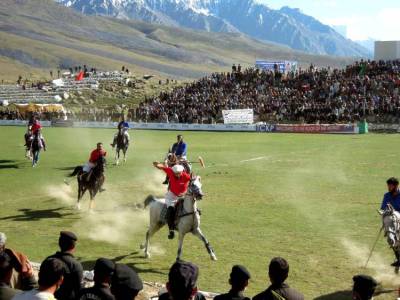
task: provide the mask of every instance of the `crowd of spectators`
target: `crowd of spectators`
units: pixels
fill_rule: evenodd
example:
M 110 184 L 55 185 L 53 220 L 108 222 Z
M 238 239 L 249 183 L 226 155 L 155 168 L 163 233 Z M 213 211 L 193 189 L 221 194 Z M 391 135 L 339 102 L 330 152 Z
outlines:
M 143 282 L 135 271 L 127 265 L 116 263 L 106 258 L 97 259 L 94 266 L 93 287 L 84 287 L 82 265 L 75 256 L 78 238 L 73 232 L 61 231 L 59 238 L 60 251 L 48 257 L 41 263 L 37 281 L 31 264 L 26 255 L 6 247 L 6 235 L 0 232 L 0 300 L 75 300 L 133 300 L 143 288 Z M 205 296 L 199 292 L 197 283 L 199 275 L 199 268 L 193 263 L 181 261 L 177 261 L 170 268 L 166 285 L 167 292 L 158 295 L 158 300 L 206 300 Z M 284 258 L 276 257 L 269 262 L 268 274 L 270 281 L 268 288 L 255 296 L 252 300 L 303 300 L 304 296 L 286 283 L 289 273 L 289 264 Z M 216 296 L 213 300 L 251 300 L 244 294 L 251 278 L 250 272 L 243 265 L 234 265 L 229 277 L 230 290 L 226 293 Z M 352 300 L 367 300 L 372 299 L 377 283 L 372 277 L 365 275 L 358 275 L 353 277 L 353 284 Z
M 311 65 L 308 69 L 284 73 L 279 72 L 278 69 L 265 71 L 253 68 L 242 70 L 234 65 L 230 73 L 215 73 L 182 87 L 175 88 L 172 92 L 162 93 L 158 96 L 146 100 L 140 104 L 136 112 L 136 119 L 146 122 L 214 123 L 223 121 L 221 111 L 225 109 L 233 109 L 252 108 L 258 121 L 274 122 L 327 123 L 345 123 L 357 121 L 365 117 L 380 122 L 397 122 L 400 117 L 400 100 L 399 96 L 400 80 L 400 61 L 362 61 L 348 66 L 344 69 L 317 68 Z

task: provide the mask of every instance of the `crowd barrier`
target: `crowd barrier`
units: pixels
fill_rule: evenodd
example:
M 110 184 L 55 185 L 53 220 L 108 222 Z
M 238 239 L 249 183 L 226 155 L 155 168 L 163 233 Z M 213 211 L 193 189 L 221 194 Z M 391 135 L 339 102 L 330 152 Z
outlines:
M 188 131 L 208 131 L 231 132 L 266 132 L 289 133 L 330 133 L 351 134 L 355 134 L 359 133 L 359 127 L 355 124 L 255 124 L 251 125 L 241 124 L 236 125 L 230 124 L 195 124 L 161 123 L 142 123 L 130 122 L 129 125 L 131 129 L 146 130 L 165 130 Z M 58 121 L 41 121 L 42 126 L 47 127 L 51 126 L 56 127 L 98 128 L 116 128 L 119 122 L 93 122 L 89 121 L 85 122 L 77 122 L 56 120 Z M 0 125 L 13 126 L 26 126 L 27 122 L 19 120 L 0 120 Z M 370 127 L 371 131 L 382 130 L 390 127 L 387 125 L 377 125 L 371 124 Z M 400 131 L 400 125 L 391 125 L 390 130 L 395 131 Z

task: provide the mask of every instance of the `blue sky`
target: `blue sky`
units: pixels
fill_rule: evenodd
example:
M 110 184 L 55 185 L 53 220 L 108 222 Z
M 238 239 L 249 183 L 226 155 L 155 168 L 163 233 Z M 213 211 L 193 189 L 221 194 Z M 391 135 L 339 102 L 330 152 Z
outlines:
M 343 25 L 347 26 L 347 33 L 348 37 L 354 40 L 364 40 L 370 38 L 378 40 L 400 40 L 400 0 L 257 0 L 266 4 L 272 8 L 279 8 L 286 5 L 291 7 L 300 8 L 303 12 L 316 18 L 326 24 L 331 25 Z

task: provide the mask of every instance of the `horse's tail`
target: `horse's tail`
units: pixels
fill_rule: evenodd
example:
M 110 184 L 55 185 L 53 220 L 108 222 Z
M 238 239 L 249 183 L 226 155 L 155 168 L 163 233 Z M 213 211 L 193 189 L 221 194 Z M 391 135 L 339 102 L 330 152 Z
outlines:
M 83 167 L 81 166 L 77 166 L 72 173 L 67 176 L 69 177 L 73 177 L 77 175 L 79 173 L 83 171 Z
M 148 195 L 150 196 L 147 196 L 144 202 L 144 208 L 148 208 L 146 207 L 151 204 L 151 203 L 156 201 L 155 197 L 152 195 Z

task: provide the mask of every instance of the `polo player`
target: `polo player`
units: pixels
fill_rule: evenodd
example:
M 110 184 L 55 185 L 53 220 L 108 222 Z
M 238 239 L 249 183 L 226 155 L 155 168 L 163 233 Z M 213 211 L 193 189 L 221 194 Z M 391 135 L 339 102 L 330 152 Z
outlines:
M 176 156 L 179 160 L 181 159 L 186 160 L 187 152 L 187 144 L 184 142 L 183 137 L 182 135 L 178 135 L 177 138 L 177 142 L 173 144 L 172 148 L 171 149 L 171 153 L 175 154 Z
M 156 168 L 164 171 L 167 175 L 169 179 L 169 189 L 165 196 L 166 204 L 168 208 L 167 211 L 167 220 L 169 229 L 169 233 L 168 238 L 173 240 L 174 236 L 176 205 L 179 199 L 183 197 L 187 192 L 189 184 L 191 177 L 189 173 L 185 172 L 183 165 L 174 165 L 172 168 L 158 162 L 154 162 L 153 164 Z
M 81 176 L 85 175 L 83 174 L 88 174 L 87 178 L 85 179 L 88 181 L 90 180 L 91 172 L 91 171 L 96 165 L 98 161 L 101 157 L 105 157 L 107 153 L 103 148 L 103 144 L 100 142 L 98 143 L 97 144 L 96 149 L 95 149 L 91 152 L 89 160 L 83 167 L 83 172 Z M 105 191 L 102 189 L 100 189 L 100 191 Z
M 130 137 L 128 132 L 129 126 L 129 125 L 123 118 L 121 122 L 119 122 L 118 127 L 118 131 L 114 136 L 113 143 L 110 145 L 114 148 L 117 144 L 118 135 L 121 133 L 122 133 L 124 137 L 125 137 L 128 144 L 129 144 L 130 140 Z
M 381 205 L 381 210 L 384 211 L 388 209 L 388 205 L 392 206 L 394 210 L 394 214 L 396 215 L 398 220 L 400 220 L 400 197 L 399 182 L 397 178 L 392 177 L 387 180 L 387 182 L 388 192 L 385 194 Z M 396 259 L 395 263 L 390 264 L 395 267 L 400 267 L 400 256 L 398 252 L 394 249 L 393 248 L 395 255 Z

